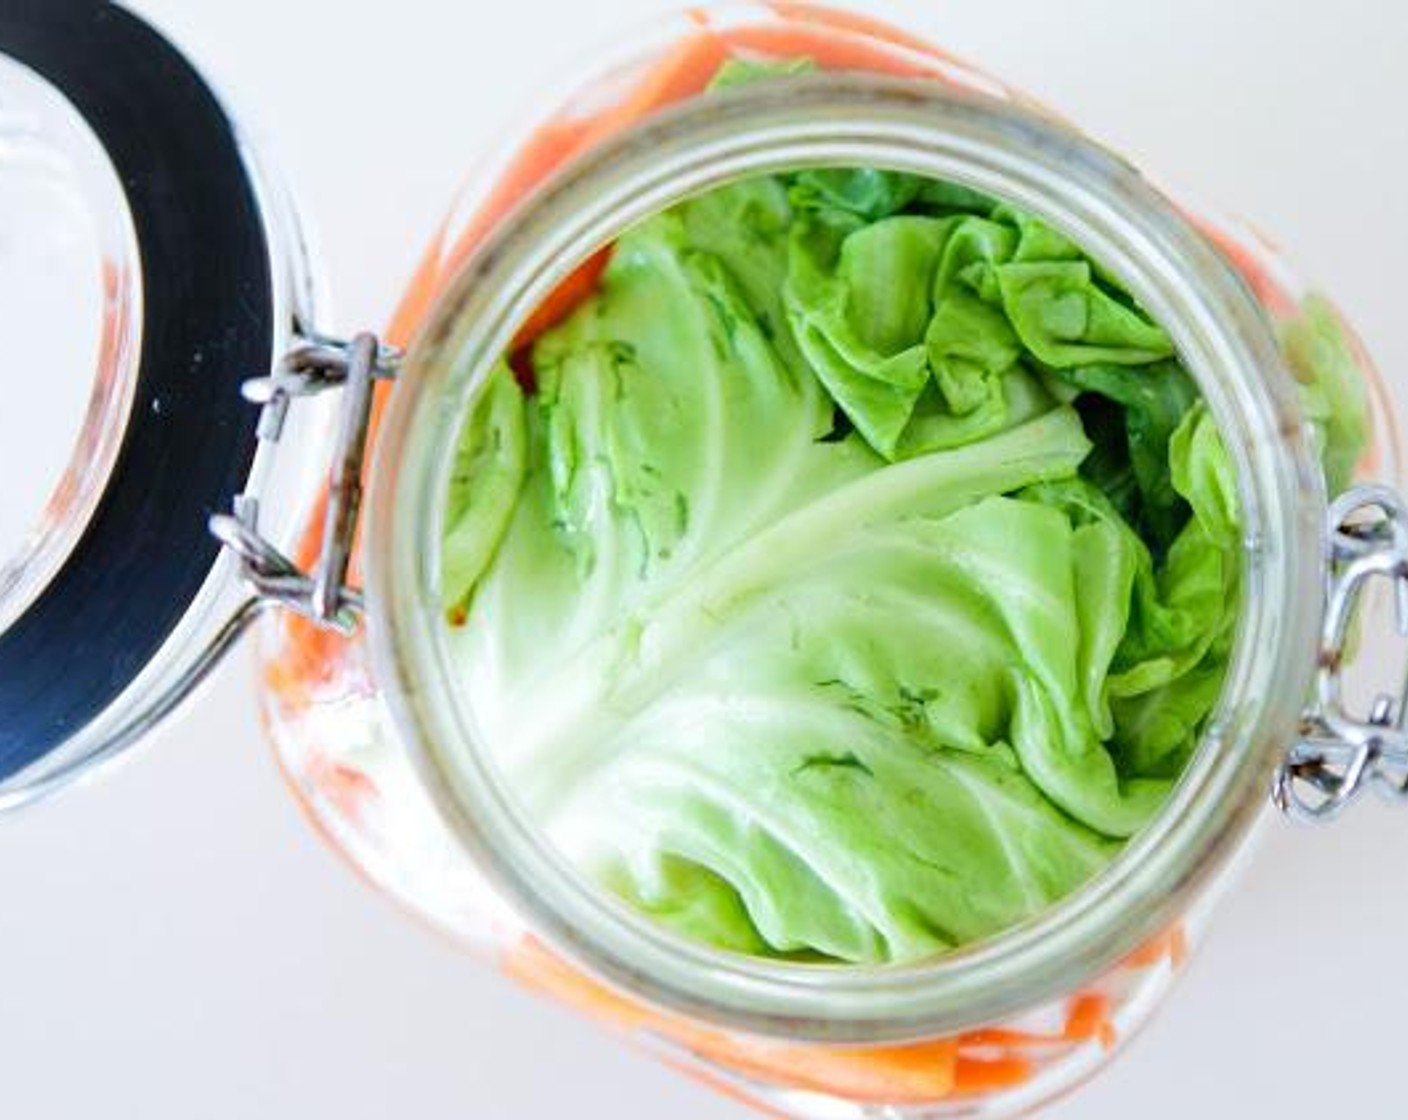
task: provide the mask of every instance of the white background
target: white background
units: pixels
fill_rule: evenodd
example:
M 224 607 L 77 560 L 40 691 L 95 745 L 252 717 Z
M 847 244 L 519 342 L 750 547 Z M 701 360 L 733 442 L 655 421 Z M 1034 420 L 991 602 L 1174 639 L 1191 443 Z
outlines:
M 240 657 L 192 710 L 139 757 L 97 783 L 0 825 L 0 1115 L 24 1120 L 288 1117 L 527 1120 L 574 1115 L 702 1120 L 740 1115 L 737 1108 L 635 1055 L 589 1024 L 529 997 L 405 919 L 361 884 L 303 825 L 259 739 L 246 660 Z M 1011 78 L 1144 163 L 1273 230 L 1350 311 L 1402 397 L 1408 372 L 1408 20 L 1402 0 L 916 0 L 870 6 Z M 345 0 L 147 0 L 139 5 L 211 73 L 267 139 L 321 231 L 341 329 L 381 324 L 456 184 L 518 105 L 616 29 L 664 7 L 657 0 L 349 3 Z M 1181 1120 L 1186 1116 L 1401 1117 L 1407 1029 L 1408 815 L 1370 806 L 1333 830 L 1310 832 L 1276 822 L 1167 1010 L 1107 1075 L 1048 1115 L 1064 1120 Z

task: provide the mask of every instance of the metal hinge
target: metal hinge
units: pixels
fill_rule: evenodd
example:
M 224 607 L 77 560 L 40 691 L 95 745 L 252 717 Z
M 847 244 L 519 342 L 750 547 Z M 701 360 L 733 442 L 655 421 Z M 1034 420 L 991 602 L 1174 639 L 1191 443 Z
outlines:
M 1278 769 L 1272 794 L 1277 807 L 1296 819 L 1318 821 L 1333 819 L 1371 785 L 1396 800 L 1408 800 L 1408 734 L 1404 729 L 1408 711 L 1408 682 L 1396 695 L 1378 694 L 1365 716 L 1351 712 L 1345 698 L 1344 669 L 1358 611 L 1372 580 L 1388 579 L 1393 589 L 1395 621 L 1399 635 L 1408 636 L 1408 506 L 1402 496 L 1387 487 L 1361 486 L 1342 494 L 1330 507 L 1328 524 L 1326 609 L 1322 629 L 1313 702 L 1302 719 L 1301 735 Z
M 258 530 L 258 497 L 246 492 L 235 499 L 231 513 L 212 516 L 208 525 L 213 535 L 240 559 L 242 576 L 261 604 L 281 606 L 327 628 L 347 633 L 354 629 L 363 606 L 360 590 L 348 584 L 348 573 L 362 493 L 362 478 L 375 381 L 394 378 L 401 357 L 398 351 L 380 346 L 374 335 L 363 333 L 347 342 L 321 338 L 309 340 L 290 351 L 271 375 L 246 381 L 242 391 L 247 400 L 262 407 L 258 431 L 260 439 L 277 440 L 281 436 L 289 406 L 298 399 L 338 388 L 343 392 L 323 522 L 320 551 L 310 570 L 301 569 Z

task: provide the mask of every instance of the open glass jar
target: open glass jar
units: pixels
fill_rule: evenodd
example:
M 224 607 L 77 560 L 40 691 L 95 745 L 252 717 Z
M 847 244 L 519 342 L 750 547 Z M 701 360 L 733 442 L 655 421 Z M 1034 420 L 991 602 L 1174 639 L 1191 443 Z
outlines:
M 782 4 L 692 12 L 633 46 L 550 112 L 453 212 L 386 335 L 394 350 L 365 335 L 347 344 L 316 337 L 309 274 L 291 218 L 189 66 L 132 17 L 98 7 L 8 21 L 0 49 L 65 92 L 118 175 L 104 186 L 115 212 L 110 291 L 99 352 L 98 438 L 81 441 L 76 462 L 96 499 L 53 504 L 61 544 L 27 549 L 1 607 L 0 736 L 6 803 L 26 801 L 128 745 L 177 701 L 257 615 L 265 717 L 282 766 L 313 820 L 377 886 L 523 980 L 600 1016 L 691 1073 L 786 1116 L 1008 1115 L 1042 1103 L 1100 1067 L 1160 1001 L 1270 796 L 1299 815 L 1331 815 L 1369 783 L 1401 788 L 1408 766 L 1395 699 L 1356 719 L 1340 696 L 1341 654 L 1360 593 L 1372 577 L 1403 578 L 1402 501 L 1378 485 L 1327 496 L 1297 380 L 1296 324 L 1332 313 L 1254 236 L 1172 202 L 1139 173 L 992 79 L 894 30 L 834 11 Z M 1169 332 L 1218 420 L 1235 460 L 1245 527 L 1245 602 L 1222 702 L 1170 801 L 1103 874 L 1033 921 L 928 963 L 845 969 L 729 955 L 671 936 L 604 897 L 539 836 L 480 749 L 446 649 L 438 562 L 447 476 L 464 420 L 492 365 L 542 309 L 594 284 L 601 249 L 634 223 L 685 197 L 745 176 L 826 165 L 879 167 L 958 182 L 1030 210 L 1099 258 Z M 84 51 L 140 51 L 189 83 L 170 129 L 223 158 L 194 160 L 174 142 L 165 165 L 131 175 L 122 131 L 147 124 L 109 120 L 99 95 L 75 83 Z M 76 602 L 68 581 L 101 564 L 112 623 L 78 660 L 108 681 L 106 694 L 83 688 L 65 671 L 76 640 L 53 622 Z M 1362 483 L 1397 477 L 1393 416 L 1365 355 L 1354 354 L 1373 400 L 1374 440 L 1356 472 Z M 705 93 L 726 59 L 809 60 L 818 70 Z M 183 282 L 182 240 L 210 242 L 207 231 L 229 237 L 233 266 Z M 220 208 L 162 207 L 153 187 L 199 164 L 193 199 L 221 186 Z M 174 498 L 122 474 L 144 446 L 160 461 L 139 478 L 171 481 Z M 148 569 L 173 554 L 187 566 L 180 578 Z M 166 628 L 136 636 L 127 628 L 155 615 Z

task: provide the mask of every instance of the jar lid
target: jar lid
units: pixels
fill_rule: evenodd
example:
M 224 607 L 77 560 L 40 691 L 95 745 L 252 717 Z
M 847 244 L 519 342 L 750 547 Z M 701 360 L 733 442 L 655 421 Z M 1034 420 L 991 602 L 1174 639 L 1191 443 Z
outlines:
M 189 636 L 197 613 L 209 614 L 212 580 L 231 575 L 206 522 L 243 490 L 256 458 L 258 413 L 240 399 L 240 382 L 270 369 L 278 331 L 270 233 L 256 178 L 230 119 L 192 64 L 155 31 L 125 10 L 91 0 L 22 0 L 0 8 L 0 320 L 5 326 L 4 399 L 0 415 L 0 805 L 22 798 L 126 744 L 158 715 L 172 680 L 190 680 L 202 650 Z

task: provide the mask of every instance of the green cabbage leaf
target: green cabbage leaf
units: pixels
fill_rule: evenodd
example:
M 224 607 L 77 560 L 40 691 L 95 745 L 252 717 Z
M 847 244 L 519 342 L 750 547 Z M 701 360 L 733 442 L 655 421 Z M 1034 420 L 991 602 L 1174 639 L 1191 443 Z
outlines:
M 502 366 L 480 392 L 451 480 L 442 571 L 456 660 L 478 733 L 527 811 L 586 873 L 636 907 L 686 934 L 741 952 L 852 962 L 912 960 L 987 936 L 1033 915 L 1087 881 L 1163 803 L 1219 693 L 1238 601 L 1239 516 L 1228 455 L 1161 329 L 1054 230 L 966 190 L 888 173 L 817 171 L 731 184 L 652 218 L 618 240 L 598 293 L 534 346 L 530 393 Z

